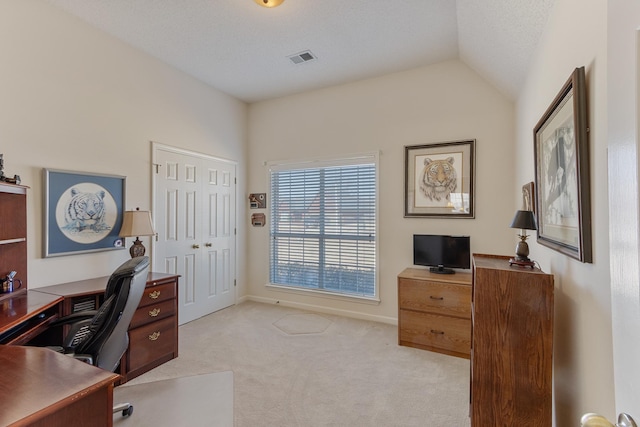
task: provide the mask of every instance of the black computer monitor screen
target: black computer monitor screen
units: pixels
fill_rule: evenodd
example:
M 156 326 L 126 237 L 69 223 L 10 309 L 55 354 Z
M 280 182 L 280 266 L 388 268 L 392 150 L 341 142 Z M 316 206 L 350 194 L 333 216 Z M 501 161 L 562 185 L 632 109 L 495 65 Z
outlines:
M 413 240 L 413 245 L 414 265 L 425 266 L 429 266 L 432 272 L 446 274 L 451 274 L 455 272 L 453 269 L 470 269 L 470 236 L 423 235 L 414 235 Z

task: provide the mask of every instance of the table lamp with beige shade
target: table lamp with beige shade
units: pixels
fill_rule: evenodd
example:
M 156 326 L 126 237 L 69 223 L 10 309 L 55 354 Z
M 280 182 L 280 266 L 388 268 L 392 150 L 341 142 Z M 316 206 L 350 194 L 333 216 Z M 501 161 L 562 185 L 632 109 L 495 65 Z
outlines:
M 119 237 L 137 237 L 129 251 L 132 258 L 144 255 L 146 250 L 139 238 L 139 236 L 150 236 L 155 235 L 150 212 L 148 211 L 140 211 L 138 207 L 136 210 L 129 211 L 125 211 L 123 219 L 122 227 L 119 233 Z

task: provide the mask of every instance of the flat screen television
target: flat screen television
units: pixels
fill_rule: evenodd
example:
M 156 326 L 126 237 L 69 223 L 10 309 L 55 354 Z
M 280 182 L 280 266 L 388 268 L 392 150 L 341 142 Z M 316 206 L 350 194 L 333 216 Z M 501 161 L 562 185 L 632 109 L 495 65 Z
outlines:
M 431 272 L 442 274 L 453 274 L 455 269 L 470 269 L 470 236 L 425 235 L 413 235 L 413 264 L 421 266 L 429 266 Z

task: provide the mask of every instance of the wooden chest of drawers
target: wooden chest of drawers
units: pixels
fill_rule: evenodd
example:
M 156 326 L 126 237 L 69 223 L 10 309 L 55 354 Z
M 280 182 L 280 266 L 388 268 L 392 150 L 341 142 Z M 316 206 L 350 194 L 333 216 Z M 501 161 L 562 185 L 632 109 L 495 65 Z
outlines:
M 471 273 L 458 273 L 451 275 L 444 275 L 432 273 L 425 269 L 408 268 L 398 275 L 398 344 L 466 358 L 470 358 L 471 334 Z
M 129 380 L 161 364 L 178 356 L 178 343 L 177 286 L 178 276 L 158 273 L 150 273 L 145 291 L 138 308 L 132 320 L 129 330 L 129 347 L 125 355 L 126 363 L 126 371 L 123 375 Z

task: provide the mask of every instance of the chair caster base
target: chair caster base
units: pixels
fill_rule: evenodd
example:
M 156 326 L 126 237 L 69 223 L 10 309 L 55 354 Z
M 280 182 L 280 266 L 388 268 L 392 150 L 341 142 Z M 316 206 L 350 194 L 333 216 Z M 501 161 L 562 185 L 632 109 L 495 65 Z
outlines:
M 132 415 L 133 411 L 133 405 L 132 405 L 128 403 L 120 403 L 122 404 L 115 405 L 113 408 L 113 413 L 121 412 L 123 417 L 126 417 Z

